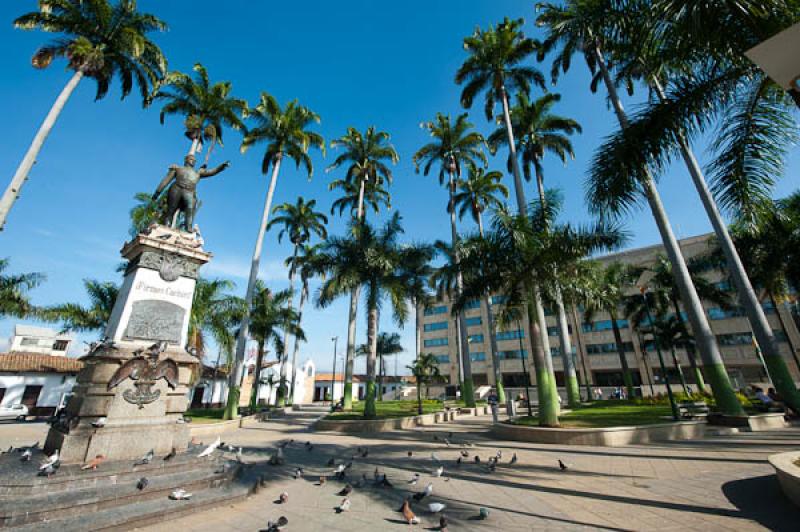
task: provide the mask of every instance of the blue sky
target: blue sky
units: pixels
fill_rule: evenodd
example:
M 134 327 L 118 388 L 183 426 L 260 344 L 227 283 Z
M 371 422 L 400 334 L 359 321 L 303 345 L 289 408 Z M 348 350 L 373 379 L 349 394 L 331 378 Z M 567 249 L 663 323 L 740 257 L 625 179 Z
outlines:
M 449 239 L 446 193 L 435 177 L 415 174 L 410 157 L 429 138 L 418 125 L 439 112 L 459 114 L 459 89 L 452 80 L 464 57 L 461 40 L 477 26 L 485 27 L 507 16 L 526 18 L 525 31 L 535 37 L 533 2 L 512 0 L 458 0 L 383 2 L 360 0 L 291 2 L 139 0 L 140 9 L 157 14 L 171 26 L 167 33 L 153 36 L 168 57 L 171 69 L 188 71 L 197 60 L 206 66 L 213 80 L 232 80 L 234 93 L 254 104 L 263 90 L 283 101 L 296 98 L 323 118 L 318 130 L 329 140 L 341 136 L 349 125 L 362 130 L 371 124 L 390 133 L 401 158 L 394 170 L 393 206 L 402 213 L 409 240 Z M 120 102 L 118 83 L 104 100 L 94 102 L 94 83 L 87 80 L 79 86 L 51 134 L 0 239 L 0 256 L 12 258 L 11 271 L 42 271 L 49 280 L 32 294 L 37 304 L 85 300 L 81 279 L 120 280 L 114 272 L 129 224 L 128 214 L 135 192 L 154 190 L 169 164 L 179 162 L 188 148 L 180 118 L 169 118 L 163 127 L 158 121 L 158 107 L 144 110 L 134 96 Z M 231 159 L 230 170 L 201 184 L 198 192 L 204 204 L 197 218 L 213 260 L 204 270 L 206 276 L 231 278 L 243 293 L 267 182 L 260 172 L 261 152 L 255 148 L 240 156 L 238 133 L 227 131 L 225 147 L 214 152 L 212 164 Z M 30 56 L 49 35 L 15 30 L 10 22 L 19 14 L 36 8 L 35 0 L 0 3 L 0 46 L 8 52 L 0 56 L 0 101 L 6 132 L 0 147 L 0 167 L 5 169 L 1 185 L 5 187 L 47 110 L 70 75 L 59 60 L 42 72 L 30 67 Z M 571 70 L 552 90 L 563 94 L 557 112 L 579 120 L 585 132 L 574 140 L 576 159 L 565 167 L 555 158 L 544 161 L 547 185 L 562 189 L 567 220 L 588 221 L 582 181 L 594 150 L 617 125 L 602 93 L 590 94 L 587 67 L 576 59 Z M 662 177 L 660 189 L 679 238 L 710 231 L 708 222 L 683 167 L 676 166 Z M 346 335 L 346 303 L 343 299 L 327 309 L 306 309 L 304 325 L 309 341 L 301 349 L 301 359 L 312 357 L 321 369 L 331 369 L 331 336 L 340 336 L 340 354 Z M 340 175 L 323 171 L 332 158 L 330 150 L 327 159 L 313 153 L 315 171 L 312 181 L 289 164 L 282 168 L 274 203 L 294 202 L 298 195 L 315 199 L 326 212 L 335 197 L 326 184 Z M 278 244 L 275 231 L 266 236 L 261 274 L 276 290 L 287 285 L 283 259 L 290 254 L 288 243 Z M 652 244 L 660 240 L 649 213 L 641 211 L 626 220 L 632 246 Z M 797 153 L 776 192 L 780 196 L 796 188 Z M 407 352 L 400 360 L 403 367 L 413 355 L 413 321 L 401 331 Z M 483 133 L 491 131 L 479 103 L 469 115 Z M 0 320 L 0 350 L 13 328 L 14 320 Z M 345 221 L 332 217 L 330 231 L 342 232 Z M 625 102 L 632 109 L 644 96 L 643 91 Z M 365 319 L 359 318 L 359 342 L 364 342 Z M 491 163 L 503 171 L 505 155 Z M 388 319 L 382 323 L 382 330 L 396 330 Z M 702 162 L 707 159 L 703 148 L 697 150 Z M 465 219 L 462 228 L 472 230 L 471 222 Z

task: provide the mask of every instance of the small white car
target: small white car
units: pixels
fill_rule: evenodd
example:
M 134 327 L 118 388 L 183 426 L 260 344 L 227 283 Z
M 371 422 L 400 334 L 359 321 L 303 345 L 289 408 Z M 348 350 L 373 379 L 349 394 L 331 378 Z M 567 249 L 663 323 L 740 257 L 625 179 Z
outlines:
M 27 406 L 22 404 L 12 405 L 0 406 L 0 420 L 7 420 L 11 419 L 19 421 L 24 421 L 28 415 L 29 411 Z

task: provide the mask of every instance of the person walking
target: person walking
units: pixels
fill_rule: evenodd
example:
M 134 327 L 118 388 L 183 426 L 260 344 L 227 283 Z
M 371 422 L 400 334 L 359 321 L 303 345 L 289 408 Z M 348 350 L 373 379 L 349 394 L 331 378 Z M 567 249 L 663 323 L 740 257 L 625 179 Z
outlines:
M 499 400 L 495 388 L 492 388 L 487 398 L 487 401 L 490 407 L 493 419 L 493 423 L 495 424 L 499 423 L 499 411 L 498 402 Z

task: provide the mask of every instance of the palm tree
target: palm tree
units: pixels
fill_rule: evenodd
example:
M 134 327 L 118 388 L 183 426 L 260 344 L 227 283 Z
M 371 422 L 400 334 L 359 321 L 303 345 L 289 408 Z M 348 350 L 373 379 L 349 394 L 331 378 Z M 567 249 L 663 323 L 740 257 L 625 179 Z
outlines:
M 392 172 L 387 163 L 396 164 L 400 158 L 391 143 L 389 133 L 378 131 L 372 126 L 367 128 L 364 134 L 351 127 L 344 136 L 331 142 L 331 148 L 341 148 L 343 151 L 326 170 L 330 171 L 348 164 L 343 186 L 347 195 L 351 197 L 351 191 L 358 185 L 358 198 L 356 203 L 355 216 L 356 225 L 364 221 L 365 191 L 372 185 L 375 199 L 371 204 L 373 208 L 383 198 L 384 186 L 392 182 Z M 361 284 L 353 284 L 348 317 L 348 335 L 345 368 L 343 406 L 346 411 L 352 409 L 352 378 L 355 353 L 357 308 Z M 340 203 L 339 209 L 340 215 L 344 207 Z M 335 180 L 329 187 L 334 188 Z M 385 201 L 389 204 L 388 193 Z
M 363 197 L 360 201 L 361 185 L 355 182 L 342 179 L 332 180 L 329 186 L 329 190 L 342 189 L 344 194 L 332 202 L 331 211 L 331 215 L 336 214 L 340 216 L 347 210 L 354 219 L 357 215 L 358 207 L 360 203 L 371 210 L 377 215 L 380 211 L 380 207 L 384 206 L 387 210 L 391 210 L 391 197 L 389 193 L 383 186 L 374 181 L 366 182 L 364 188 Z
M 327 279 L 320 288 L 317 297 L 317 304 L 324 308 L 338 297 L 351 292 L 355 286 L 364 286 L 367 311 L 367 343 L 370 347 L 367 362 L 367 388 L 364 414 L 365 418 L 374 418 L 376 414 L 376 371 L 378 327 L 378 314 L 384 298 L 391 304 L 394 321 L 401 327 L 408 318 L 408 301 L 421 295 L 423 284 L 420 279 L 427 275 L 427 266 L 433 255 L 433 246 L 414 244 L 401 244 L 397 241 L 402 231 L 400 214 L 396 213 L 379 231 L 365 222 L 351 222 L 351 235 L 347 237 L 332 237 L 324 244 L 320 259 L 321 268 L 327 273 Z
M 288 330 L 298 339 L 305 339 L 304 331 L 299 326 L 300 318 L 298 313 L 291 308 L 290 303 L 292 295 L 290 290 L 284 290 L 274 293 L 257 279 L 250 315 L 250 334 L 257 344 L 257 350 L 254 383 L 250 403 L 251 410 L 258 407 L 258 391 L 261 377 L 262 361 L 266 346 L 271 342 L 280 361 L 282 357 L 285 366 L 285 356 L 281 357 L 285 350 L 283 338 Z M 281 369 L 282 378 L 285 382 L 285 370 Z M 281 383 L 278 394 L 285 384 Z M 280 406 L 280 402 L 276 402 L 276 406 Z
M 636 180 L 630 173 L 613 175 L 610 180 L 593 180 L 597 173 L 592 173 L 587 183 L 587 202 L 595 212 L 606 218 L 613 218 L 625 213 L 643 197 L 647 200 L 660 233 L 666 253 L 671 263 L 704 364 L 718 407 L 722 413 L 730 415 L 743 415 L 743 409 L 736 396 L 724 365 L 719 348 L 706 316 L 667 216 L 650 170 L 644 167 Z M 561 71 L 569 68 L 571 56 L 578 51 L 582 52 L 592 73 L 598 69 L 621 128 L 627 128 L 629 123 L 603 53 L 604 39 L 607 31 L 609 14 L 605 2 L 584 2 L 580 0 L 568 0 L 563 5 L 543 4 L 536 5 L 542 12 L 537 21 L 537 25 L 545 27 L 547 34 L 540 52 L 540 56 L 561 46 L 553 63 L 552 73 L 555 81 Z
M 277 235 L 279 244 L 286 234 L 293 245 L 293 253 L 289 261 L 293 263 L 301 247 L 314 235 L 324 240 L 327 236 L 326 225 L 328 221 L 327 217 L 323 214 L 314 210 L 317 200 L 306 201 L 299 196 L 295 204 L 284 203 L 275 207 L 272 213 L 275 217 L 267 225 L 268 232 L 275 225 L 283 226 Z M 285 404 L 287 391 L 286 382 L 286 362 L 288 354 L 284 351 L 278 353 L 281 364 L 281 384 L 279 388 L 277 402 L 279 406 Z M 287 301 L 288 307 L 291 311 L 294 295 L 294 276 L 296 272 L 294 267 L 289 268 L 289 291 L 290 295 Z M 283 343 L 284 350 L 289 345 L 289 330 L 285 329 Z
M 676 349 L 683 348 L 688 350 L 689 346 L 693 344 L 693 339 L 686 328 L 685 324 L 680 318 L 657 313 L 654 317 L 653 323 L 649 327 L 649 331 L 643 328 L 642 332 L 649 332 L 653 335 L 654 341 L 662 347 L 670 349 L 675 369 L 684 392 L 687 396 L 691 393 L 677 355 Z
M 406 366 L 412 373 L 416 380 L 418 411 L 419 416 L 423 414 L 421 391 L 423 384 L 426 386 L 426 399 L 429 395 L 429 387 L 431 383 L 440 382 L 442 378 L 435 355 L 431 353 L 421 354 L 417 357 L 412 365 Z
M 397 333 L 392 333 L 380 332 L 377 337 L 376 354 L 379 364 L 379 368 L 377 372 L 377 380 L 378 400 L 383 401 L 383 380 L 385 376 L 385 357 L 396 355 L 403 352 L 404 350 L 400 342 L 400 335 Z M 361 344 L 357 350 L 357 356 L 369 356 L 370 349 L 368 344 Z
M 503 205 L 497 196 L 508 198 L 509 192 L 506 186 L 500 182 L 503 176 L 500 172 L 494 171 L 485 172 L 480 167 L 469 167 L 467 179 L 460 179 L 458 183 L 459 188 L 453 197 L 453 207 L 458 210 L 459 219 L 462 219 L 469 212 L 478 227 L 480 238 L 484 236 L 482 214 L 487 208 L 496 209 Z M 496 326 L 491 305 L 490 297 L 487 293 L 482 300 L 487 313 L 488 329 L 490 333 L 490 346 L 495 385 L 499 403 L 506 404 L 506 398 L 498 354 L 497 342 L 495 336 Z
M 319 263 L 319 258 L 320 244 L 313 245 L 303 244 L 299 254 L 295 255 L 291 258 L 287 259 L 286 264 L 289 268 L 299 273 L 301 282 L 301 294 L 297 312 L 298 318 L 298 327 L 301 326 L 303 308 L 309 296 L 309 283 L 310 279 L 317 276 L 321 276 L 324 272 L 320 271 Z M 292 367 L 291 388 L 289 392 L 289 397 L 294 398 L 294 387 L 296 382 L 297 360 L 301 338 L 295 337 L 294 347 L 292 357 Z
M 311 147 L 319 149 L 324 153 L 324 139 L 317 133 L 308 130 L 311 125 L 320 121 L 319 116 L 307 108 L 298 104 L 296 100 L 288 103 L 282 108 L 274 97 L 262 91 L 259 104 L 247 114 L 257 124 L 248 132 L 242 143 L 242 151 L 262 142 L 267 143 L 262 162 L 262 173 L 266 174 L 272 165 L 272 173 L 254 249 L 245 300 L 245 311 L 237 341 L 235 363 L 225 415 L 226 419 L 232 419 L 240 394 L 239 388 L 243 377 L 243 364 L 249 328 L 249 313 L 251 308 L 262 250 L 263 240 L 266 229 L 278 175 L 283 157 L 287 156 L 293 160 L 299 169 L 302 164 L 311 179 L 313 168 L 308 152 Z
M 89 300 L 88 307 L 75 303 L 69 303 L 53 306 L 42 310 L 42 317 L 47 321 L 62 321 L 64 331 L 89 332 L 96 332 L 101 334 L 106 330 L 120 287 L 114 282 L 102 282 L 90 279 L 83 280 Z
M 23 318 L 30 316 L 36 313 L 37 309 L 31 302 L 29 298 L 28 292 L 40 285 L 46 278 L 44 274 L 40 273 L 27 273 L 10 275 L 3 273 L 8 269 L 9 261 L 6 257 L 0 260 L 0 318 L 10 317 Z
M 795 396 L 796 389 L 781 355 L 779 346 L 715 200 L 744 223 L 754 223 L 759 213 L 771 206 L 770 193 L 778 176 L 782 175 L 788 148 L 798 140 L 797 125 L 793 115 L 797 108 L 788 95 L 744 57 L 743 52 L 797 19 L 796 9 L 790 15 L 784 6 L 773 6 L 770 13 L 749 4 L 733 10 L 724 3 L 712 3 L 716 19 L 732 30 L 706 40 L 705 32 L 698 33 L 686 51 L 679 38 L 680 30 L 697 30 L 693 17 L 707 10 L 692 3 L 671 0 L 660 4 L 654 9 L 635 1 L 619 14 L 622 19 L 616 41 L 612 42 L 611 57 L 621 64 L 621 75 L 641 79 L 657 97 L 658 113 L 664 113 L 657 124 L 648 119 L 649 108 L 640 111 L 629 126 L 614 136 L 599 150 L 594 172 L 606 176 L 626 170 L 635 175 L 645 166 L 661 170 L 673 151 L 680 153 L 712 225 L 732 282 L 738 293 L 741 304 L 780 392 Z M 711 183 L 710 188 L 687 138 L 693 132 L 707 129 L 709 107 L 723 115 L 713 148 L 715 159 L 710 163 Z M 704 99 L 703 112 L 687 111 L 701 121 L 699 125 L 692 119 L 687 128 L 673 129 L 674 124 L 685 122 L 685 116 L 679 116 L 682 105 Z M 706 49 L 713 56 L 724 55 L 723 69 L 717 61 L 710 69 L 706 59 L 697 61 L 698 51 Z M 709 72 L 718 82 L 711 86 L 705 85 Z M 663 15 L 669 18 L 670 31 L 664 31 Z M 735 103 L 721 102 L 733 96 Z M 660 132 L 657 139 L 653 137 L 653 130 Z M 734 89 L 728 84 L 734 79 L 736 84 Z M 719 83 L 720 73 L 726 79 Z M 800 405 L 800 393 L 795 400 Z
M 485 142 L 481 134 L 473 130 L 473 126 L 467 119 L 467 113 L 459 115 L 456 119 L 455 123 L 451 124 L 450 116 L 437 113 L 435 121 L 423 123 L 422 127 L 428 130 L 434 140 L 420 148 L 413 158 L 417 173 L 423 165 L 423 172 L 426 177 L 435 163 L 439 165 L 439 185 L 445 185 L 446 175 L 449 198 L 447 210 L 450 216 L 451 236 L 451 245 L 456 252 L 453 258 L 457 270 L 459 260 L 457 251 L 458 237 L 454 199 L 458 180 L 461 176 L 463 168 L 474 168 L 480 164 L 485 167 L 487 162 L 483 149 Z M 474 388 L 471 369 L 471 362 L 467 340 L 468 336 L 463 314 L 459 312 L 456 316 L 457 339 L 457 354 L 463 373 L 462 394 L 468 407 L 475 407 Z M 463 284 L 461 273 L 457 271 L 454 294 L 457 299 Z
M 146 192 L 139 192 L 134 195 L 134 200 L 137 202 L 129 212 L 131 223 L 129 230 L 129 235 L 133 237 L 145 230 L 153 223 L 157 223 L 162 212 L 165 212 L 166 194 L 157 199 L 153 199 L 151 194 Z
M 39 10 L 22 15 L 13 22 L 16 28 L 27 30 L 37 29 L 45 32 L 61 34 L 61 37 L 39 48 L 32 58 L 34 68 L 47 68 L 55 57 L 65 57 L 73 74 L 57 98 L 40 127 L 0 201 L 0 231 L 4 227 L 7 217 L 33 166 L 46 139 L 71 95 L 84 76 L 92 77 L 97 83 L 96 101 L 107 95 L 113 77 L 118 76 L 121 82 L 123 99 L 137 85 L 144 103 L 152 85 L 156 85 L 166 72 L 167 62 L 158 46 L 147 37 L 150 32 L 166 30 L 166 24 L 153 15 L 137 11 L 135 2 L 120 0 L 113 5 L 107 0 L 84 2 L 60 0 L 40 0 Z
M 207 335 L 210 335 L 223 350 L 232 343 L 232 330 L 241 312 L 242 300 L 228 293 L 236 287 L 232 281 L 223 279 L 207 279 L 199 277 L 195 285 L 191 311 L 189 321 L 187 348 L 192 352 L 202 361 L 207 353 Z
M 522 159 L 523 175 L 528 182 L 531 178 L 531 166 L 534 170 L 540 202 L 544 209 L 546 202 L 542 161 L 547 152 L 557 156 L 566 164 L 567 158 L 575 159 L 569 135 L 582 132 L 580 125 L 572 119 L 556 115 L 551 112 L 552 106 L 560 100 L 560 94 L 546 94 L 531 103 L 527 94 L 521 92 L 517 97 L 517 103 L 511 110 L 512 124 L 517 141 L 517 152 Z M 553 301 L 557 311 L 556 315 L 560 340 L 560 346 L 565 372 L 565 382 L 569 405 L 573 407 L 578 405 L 580 401 L 577 377 L 572 358 L 572 347 L 563 300 L 559 290 L 556 290 Z M 495 153 L 499 145 L 508 144 L 505 128 L 499 127 L 489 138 L 489 145 Z M 509 168 L 513 167 L 509 159 Z
M 153 96 L 151 100 L 167 100 L 161 109 L 160 120 L 163 125 L 166 115 L 179 115 L 185 118 L 186 137 L 192 141 L 188 155 L 194 156 L 202 147 L 203 139 L 212 141 L 204 162 L 207 164 L 214 145 L 223 143 L 223 127 L 229 127 L 236 130 L 244 130 L 244 124 L 241 117 L 247 114 L 247 101 L 230 96 L 232 85 L 230 81 L 211 83 L 206 69 L 200 62 L 193 66 L 194 77 L 181 72 L 169 72 Z
M 632 276 L 630 268 L 619 262 L 615 262 L 603 267 L 598 263 L 587 263 L 586 277 L 587 285 L 579 303 L 584 307 L 583 321 L 585 326 L 591 326 L 595 315 L 599 312 L 606 312 L 609 316 L 611 322 L 614 339 L 620 362 L 624 383 L 628 397 L 634 397 L 634 382 L 628 365 L 625 347 L 621 334 L 619 320 L 619 309 L 628 301 L 625 290 L 630 286 L 632 279 L 638 279 L 638 276 Z

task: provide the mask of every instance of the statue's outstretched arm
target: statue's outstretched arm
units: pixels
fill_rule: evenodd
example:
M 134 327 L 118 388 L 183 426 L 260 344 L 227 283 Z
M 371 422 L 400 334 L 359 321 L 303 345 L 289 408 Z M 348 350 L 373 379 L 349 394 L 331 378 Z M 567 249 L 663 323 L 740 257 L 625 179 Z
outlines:
M 226 161 L 215 168 L 209 169 L 202 168 L 197 172 L 201 178 L 207 178 L 215 175 L 225 170 L 230 165 L 230 161 Z
M 157 199 L 161 194 L 164 190 L 171 182 L 175 177 L 176 172 L 176 168 L 173 164 L 169 170 L 158 186 L 152 197 L 153 200 Z

